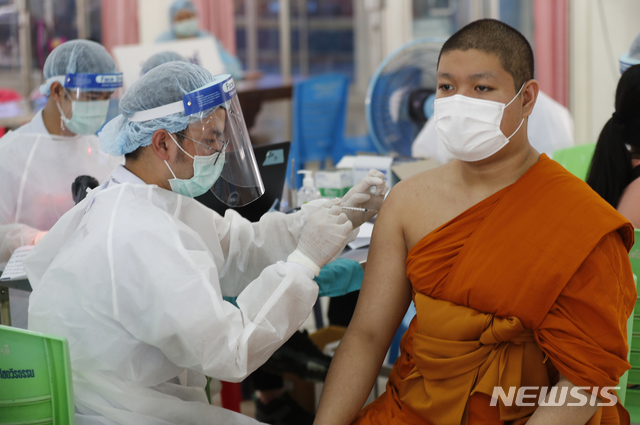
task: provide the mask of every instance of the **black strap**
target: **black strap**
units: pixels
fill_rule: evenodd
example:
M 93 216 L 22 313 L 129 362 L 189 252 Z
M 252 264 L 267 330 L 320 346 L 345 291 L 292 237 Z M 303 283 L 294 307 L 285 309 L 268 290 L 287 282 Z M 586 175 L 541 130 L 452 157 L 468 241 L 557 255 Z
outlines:
M 640 165 L 638 165 L 631 170 L 631 178 L 629 182 L 630 183 L 632 182 L 639 177 L 640 177 Z

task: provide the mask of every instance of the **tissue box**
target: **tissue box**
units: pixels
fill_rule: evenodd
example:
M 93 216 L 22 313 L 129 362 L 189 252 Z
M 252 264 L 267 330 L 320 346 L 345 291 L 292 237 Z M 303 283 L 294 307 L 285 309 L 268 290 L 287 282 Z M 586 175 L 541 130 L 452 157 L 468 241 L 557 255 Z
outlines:
M 332 198 L 344 196 L 353 185 L 352 174 L 350 170 L 338 170 L 334 171 L 316 171 L 315 182 L 316 187 L 320 192 L 323 197 Z
M 390 186 L 391 180 L 391 166 L 393 161 L 393 157 L 379 156 L 357 156 L 353 163 L 353 182 L 358 182 L 365 178 L 370 169 L 376 169 L 382 172 L 385 176 L 386 184 Z

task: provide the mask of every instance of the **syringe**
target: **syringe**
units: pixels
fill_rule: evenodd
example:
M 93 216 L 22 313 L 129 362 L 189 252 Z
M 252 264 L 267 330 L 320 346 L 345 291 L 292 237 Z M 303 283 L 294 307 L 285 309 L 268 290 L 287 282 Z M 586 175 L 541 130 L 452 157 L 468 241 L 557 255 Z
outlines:
M 344 210 L 348 210 L 362 212 L 373 212 L 377 213 L 378 211 L 364 208 L 350 207 L 342 206 L 341 208 Z

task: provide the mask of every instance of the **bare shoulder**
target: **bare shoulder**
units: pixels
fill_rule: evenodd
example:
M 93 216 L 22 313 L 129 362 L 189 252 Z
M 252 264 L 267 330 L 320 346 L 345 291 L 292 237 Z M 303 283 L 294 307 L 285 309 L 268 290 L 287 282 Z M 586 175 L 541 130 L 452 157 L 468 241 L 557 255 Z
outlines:
M 408 249 L 416 242 L 415 238 L 421 239 L 425 235 L 450 219 L 448 210 L 449 198 L 455 198 L 456 188 L 456 182 L 453 162 L 440 167 L 425 171 L 402 181 L 394 186 L 384 203 L 379 218 L 385 226 L 391 226 L 396 227 L 403 232 Z
M 444 188 L 452 183 L 454 179 L 454 173 L 455 163 L 451 162 L 436 168 L 424 171 L 404 180 L 400 184 L 404 189 L 406 191 L 410 193 L 417 193 L 429 196 L 436 196 Z

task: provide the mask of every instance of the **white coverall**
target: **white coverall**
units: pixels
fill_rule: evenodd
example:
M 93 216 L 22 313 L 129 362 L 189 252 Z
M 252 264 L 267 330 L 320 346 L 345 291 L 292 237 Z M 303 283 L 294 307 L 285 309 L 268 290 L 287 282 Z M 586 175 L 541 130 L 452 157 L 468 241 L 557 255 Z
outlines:
M 3 269 L 15 249 L 21 246 L 33 244 L 35 237 L 39 232 L 49 230 L 61 216 L 74 206 L 71 186 L 77 176 L 89 175 L 101 182 L 123 161 L 121 157 L 113 157 L 101 151 L 97 135 L 86 136 L 64 137 L 50 135 L 45 126 L 40 111 L 32 121 L 14 132 L 9 133 L 0 139 L 0 270 Z M 27 313 L 29 293 L 18 290 L 10 290 L 10 298 L 12 326 L 27 329 Z
M 283 261 L 296 249 L 301 231 L 308 218 L 324 201 L 306 205 L 296 214 L 268 213 L 257 223 L 251 223 L 231 209 L 223 217 L 192 199 L 145 183 L 123 167 L 119 167 L 110 178 L 62 218 L 33 250 L 25 262 L 28 277 L 34 290 L 29 311 L 29 330 L 63 336 L 69 341 L 78 424 L 225 424 L 256 423 L 251 418 L 208 404 L 204 391 L 206 375 L 224 381 L 241 381 L 270 357 L 299 327 L 310 313 L 319 291 L 312 271 L 304 266 Z M 223 300 L 222 296 L 237 296 L 238 308 Z

